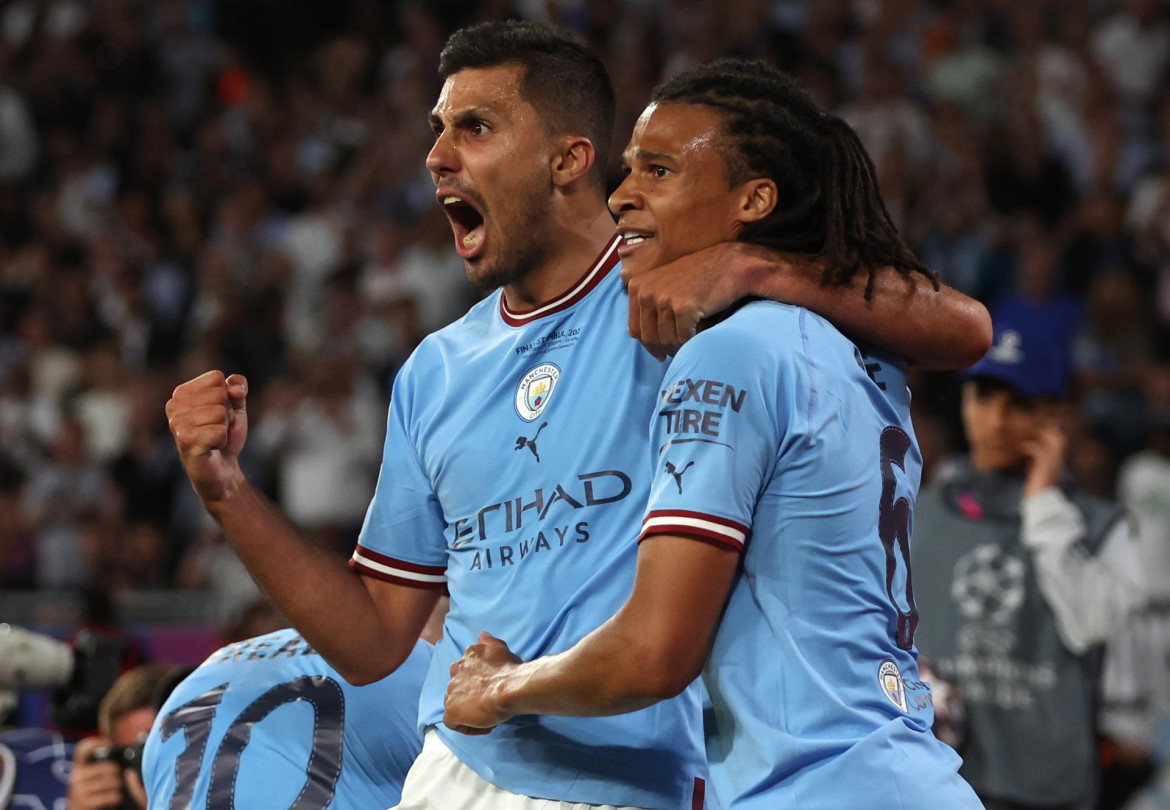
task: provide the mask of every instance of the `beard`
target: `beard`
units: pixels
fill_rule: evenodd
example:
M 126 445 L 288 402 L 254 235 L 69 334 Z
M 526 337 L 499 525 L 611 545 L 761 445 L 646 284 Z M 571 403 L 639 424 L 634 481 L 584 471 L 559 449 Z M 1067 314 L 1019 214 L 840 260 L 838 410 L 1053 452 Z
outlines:
M 519 199 L 512 199 L 507 209 L 501 212 L 501 219 L 510 225 L 511 238 L 503 233 L 491 234 L 495 242 L 490 248 L 489 254 L 465 263 L 467 278 L 482 292 L 487 293 L 504 286 L 521 282 L 546 261 L 551 251 L 544 235 L 549 202 L 549 191 L 538 190 L 534 185 Z

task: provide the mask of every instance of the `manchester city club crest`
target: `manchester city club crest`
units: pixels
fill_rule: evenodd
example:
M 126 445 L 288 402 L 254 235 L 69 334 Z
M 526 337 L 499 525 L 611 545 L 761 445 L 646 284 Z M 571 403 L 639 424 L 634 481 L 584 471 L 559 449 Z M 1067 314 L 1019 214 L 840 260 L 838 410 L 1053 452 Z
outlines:
M 546 363 L 535 367 L 524 375 L 518 387 L 515 398 L 515 408 L 518 415 L 526 422 L 532 422 L 543 412 L 551 398 L 561 374 L 560 369 L 554 364 Z
M 890 701 L 903 712 L 908 712 L 905 688 L 899 667 L 894 661 L 887 659 L 881 663 L 878 674 L 879 682 L 883 692 Z

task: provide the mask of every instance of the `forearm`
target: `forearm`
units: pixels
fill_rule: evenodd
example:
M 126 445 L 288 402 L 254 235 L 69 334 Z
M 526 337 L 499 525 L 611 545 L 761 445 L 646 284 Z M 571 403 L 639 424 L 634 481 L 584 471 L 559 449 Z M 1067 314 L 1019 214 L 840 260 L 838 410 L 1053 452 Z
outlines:
M 1086 527 L 1080 514 L 1058 489 L 1051 488 L 1023 501 L 1023 543 L 1032 553 L 1040 590 L 1054 615 L 1062 640 L 1073 653 L 1081 654 L 1093 645 L 1102 643 L 1123 626 L 1131 614 L 1145 599 L 1136 548 L 1127 523 L 1118 524 L 1103 541 L 1095 554 L 1090 555 L 1082 544 Z
M 890 268 L 878 270 L 870 300 L 864 297 L 864 276 L 847 288 L 822 286 L 821 268 L 813 264 L 777 262 L 777 255 L 759 248 L 756 257 L 760 263 L 753 275 L 754 295 L 804 307 L 823 316 L 844 332 L 906 358 L 914 365 L 930 369 L 955 369 L 967 367 L 981 358 L 991 345 L 992 329 L 990 316 L 982 304 L 943 284 L 936 291 L 931 280 L 920 273 L 902 274 Z
M 646 644 L 638 642 L 638 634 L 629 631 L 622 611 L 568 651 L 517 665 L 500 681 L 497 700 L 508 715 L 545 714 L 568 716 L 608 716 L 636 711 L 677 694 L 681 689 Z
M 416 639 L 409 636 L 409 628 L 397 628 L 384 622 L 360 575 L 353 571 L 336 553 L 310 543 L 270 500 L 243 481 L 219 502 L 204 504 L 221 525 L 254 579 L 296 629 L 348 680 L 357 683 L 369 683 L 391 673 L 409 654 Z

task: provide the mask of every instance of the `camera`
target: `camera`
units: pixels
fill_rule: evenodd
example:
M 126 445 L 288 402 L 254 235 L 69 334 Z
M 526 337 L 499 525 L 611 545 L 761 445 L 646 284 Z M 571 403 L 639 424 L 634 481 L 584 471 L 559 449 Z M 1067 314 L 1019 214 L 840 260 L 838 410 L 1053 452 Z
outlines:
M 136 744 L 122 747 L 118 746 L 105 746 L 94 749 L 89 761 L 93 763 L 106 762 L 113 762 L 117 764 L 124 770 L 133 770 L 141 776 L 142 759 L 145 742 L 145 737 Z M 112 810 L 141 810 L 123 787 L 121 803 L 115 806 Z
M 129 643 L 120 637 L 89 629 L 79 631 L 70 645 L 49 636 L 6 623 L 0 623 L 0 689 L 54 689 L 53 704 L 53 721 L 61 728 L 83 731 L 96 727 L 98 705 L 123 669 L 130 651 Z
M 145 742 L 144 740 L 132 745 L 123 747 L 113 746 L 105 746 L 94 749 L 93 753 L 90 759 L 91 762 L 113 762 L 119 765 L 124 769 L 129 769 L 141 773 L 142 765 L 142 759 Z

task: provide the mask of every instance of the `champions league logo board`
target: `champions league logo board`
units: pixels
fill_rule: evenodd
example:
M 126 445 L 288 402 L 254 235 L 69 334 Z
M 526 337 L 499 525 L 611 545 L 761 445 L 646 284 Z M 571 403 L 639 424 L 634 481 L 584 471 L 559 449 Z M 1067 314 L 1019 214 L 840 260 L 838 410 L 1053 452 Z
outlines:
M 515 397 L 515 408 L 518 415 L 526 422 L 531 422 L 538 418 L 545 409 L 554 391 L 561 374 L 560 370 L 555 364 L 545 363 L 533 368 L 524 375 L 517 389 Z

